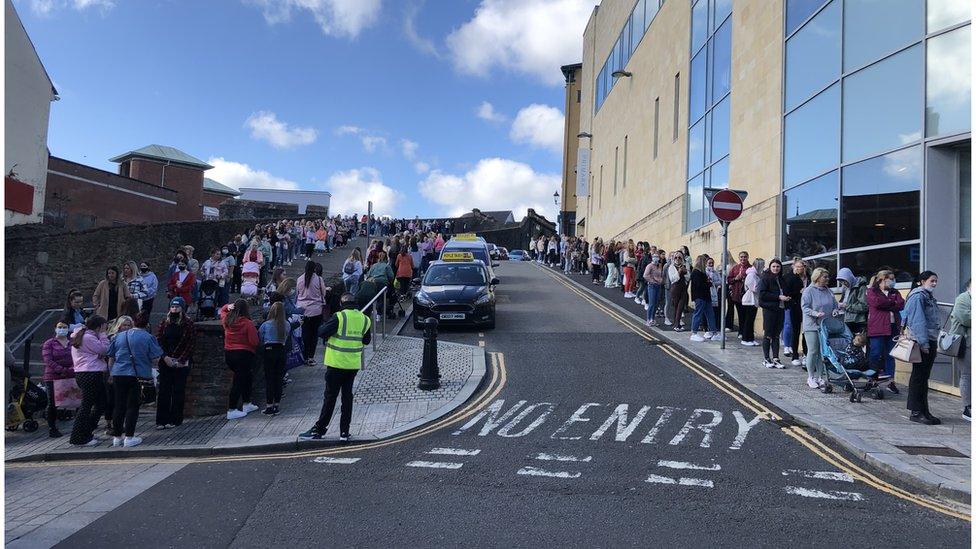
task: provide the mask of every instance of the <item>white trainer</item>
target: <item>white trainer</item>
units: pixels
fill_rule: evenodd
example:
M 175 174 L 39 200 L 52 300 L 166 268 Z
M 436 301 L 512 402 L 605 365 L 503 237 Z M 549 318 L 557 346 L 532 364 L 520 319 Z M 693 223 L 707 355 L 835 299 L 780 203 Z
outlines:
M 694 342 L 701 342 L 705 341 L 705 338 L 697 333 L 694 334 L 690 336 L 690 340 Z
M 768 369 L 773 369 L 774 367 L 774 363 L 768 360 L 763 359 L 763 366 L 767 368 Z
M 673 324 L 669 319 L 665 318 L 664 324 L 668 326 L 674 325 Z
M 808 387 L 809 387 L 813 389 L 818 389 L 819 385 L 817 381 L 811 378 L 808 378 L 807 383 Z
M 710 332 L 705 332 L 702 337 L 706 340 L 712 340 L 718 334 Z
M 112 443 L 112 447 L 122 447 L 124 442 L 124 441 L 123 437 L 113 437 Z
M 248 402 L 249 403 L 244 403 L 243 408 L 243 412 L 246 414 L 255 411 L 259 409 L 260 408 L 252 403 Z
M 791 362 L 792 365 L 797 367 L 801 365 L 801 361 L 798 359 L 793 359 Z
M 240 410 L 228 410 L 227 415 L 227 420 L 233 420 L 245 417 L 247 415 L 244 411 Z
M 123 444 L 124 447 L 133 447 L 138 445 L 142 443 L 142 438 L 133 436 L 134 437 L 125 437 Z

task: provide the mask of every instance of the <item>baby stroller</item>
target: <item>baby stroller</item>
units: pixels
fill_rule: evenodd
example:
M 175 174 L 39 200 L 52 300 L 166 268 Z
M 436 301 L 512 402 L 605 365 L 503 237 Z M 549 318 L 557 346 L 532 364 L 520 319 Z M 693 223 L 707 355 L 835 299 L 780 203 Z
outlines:
M 10 367 L 11 385 L 5 423 L 6 431 L 16 431 L 21 425 L 26 433 L 35 432 L 38 428 L 38 422 L 33 419 L 33 415 L 46 409 L 48 396 L 45 390 L 30 380 L 29 372 L 25 369 Z
M 260 274 L 260 267 L 258 263 L 249 261 L 244 263 L 242 267 L 242 276 L 241 289 L 240 293 L 243 298 L 256 302 L 256 297 L 258 293 Z
M 217 307 L 219 288 L 219 283 L 213 279 L 202 282 L 200 289 L 200 296 L 198 302 L 198 320 L 215 319 L 217 314 Z
M 835 317 L 825 317 L 821 323 L 819 330 L 819 341 L 827 379 L 827 383 L 824 392 L 832 392 L 831 384 L 843 387 L 845 391 L 850 391 L 850 402 L 861 402 L 863 393 L 872 393 L 874 398 L 880 400 L 884 398 L 884 391 L 875 378 L 877 372 L 866 365 L 864 369 L 845 367 L 847 360 L 846 350 L 851 344 L 853 337 L 850 331 L 843 321 Z

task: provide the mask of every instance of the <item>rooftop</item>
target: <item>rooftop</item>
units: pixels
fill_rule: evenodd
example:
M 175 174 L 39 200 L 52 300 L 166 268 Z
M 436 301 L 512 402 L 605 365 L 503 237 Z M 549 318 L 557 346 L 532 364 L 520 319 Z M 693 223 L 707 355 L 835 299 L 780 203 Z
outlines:
M 241 193 L 235 189 L 210 178 L 204 177 L 203 190 L 205 191 L 232 196 L 240 196 Z
M 197 167 L 207 170 L 214 167 L 176 148 L 162 145 L 153 144 L 142 148 L 124 153 L 120 155 L 110 159 L 110 161 L 120 163 L 133 158 L 147 158 L 180 164 L 193 167 Z

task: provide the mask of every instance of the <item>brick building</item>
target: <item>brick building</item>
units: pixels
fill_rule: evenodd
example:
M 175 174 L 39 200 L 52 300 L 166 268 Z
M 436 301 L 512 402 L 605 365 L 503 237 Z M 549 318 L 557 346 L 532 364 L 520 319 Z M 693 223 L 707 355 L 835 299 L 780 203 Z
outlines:
M 224 201 L 235 198 L 241 195 L 240 192 L 215 180 L 205 177 L 203 185 L 202 204 L 206 207 L 218 208 Z

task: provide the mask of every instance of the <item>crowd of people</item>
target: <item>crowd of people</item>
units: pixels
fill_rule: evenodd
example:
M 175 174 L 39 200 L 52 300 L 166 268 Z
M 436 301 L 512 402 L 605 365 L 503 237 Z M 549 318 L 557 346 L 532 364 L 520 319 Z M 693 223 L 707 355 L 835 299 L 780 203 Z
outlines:
M 929 410 L 927 395 L 929 378 L 937 353 L 940 330 L 963 337 L 965 350 L 970 347 L 970 282 L 957 298 L 946 322 L 941 322 L 937 302 L 933 294 L 939 275 L 929 270 L 916 275 L 906 298 L 897 287 L 895 271 L 887 267 L 858 277 L 846 266 L 835 274 L 822 267 L 813 268 L 799 257 L 790 260 L 751 258 L 748 251 L 738 252 L 737 262 L 723 267 L 721 260 L 702 253 L 693 258 L 687 245 L 671 253 L 648 242 L 591 240 L 566 235 L 532 238 L 529 253 L 539 263 L 569 274 L 590 275 L 592 284 L 619 289 L 624 299 L 632 299 L 645 309 L 647 327 L 665 327 L 676 332 L 690 331 L 690 341 L 698 343 L 719 338 L 722 302 L 726 301 L 725 331 L 736 331 L 742 347 L 762 346 L 762 367 L 781 370 L 789 364 L 806 369 L 809 388 L 830 391 L 818 334 L 825 318 L 840 318 L 852 334 L 850 346 L 844 352 L 847 367 L 873 371 L 873 379 L 893 395 L 902 392 L 894 381 L 895 360 L 890 353 L 901 338 L 918 348 L 920 360 L 912 365 L 907 402 L 911 421 L 930 425 L 941 423 Z M 971 394 L 970 362 L 967 358 L 954 360 L 959 372 L 965 419 L 970 420 Z M 758 341 L 755 330 L 758 313 L 762 312 L 762 336 Z

